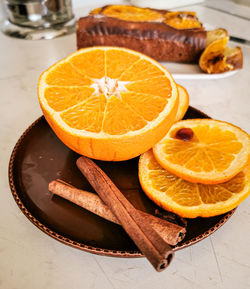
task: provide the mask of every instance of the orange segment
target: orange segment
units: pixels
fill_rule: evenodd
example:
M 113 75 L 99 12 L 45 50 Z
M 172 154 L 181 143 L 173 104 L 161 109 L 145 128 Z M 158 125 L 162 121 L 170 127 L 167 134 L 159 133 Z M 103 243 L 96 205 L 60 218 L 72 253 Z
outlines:
M 148 79 L 132 82 L 126 85 L 126 88 L 130 91 L 141 93 L 145 93 L 154 95 L 159 96 L 165 97 L 167 98 L 171 96 L 171 87 L 169 79 L 165 76 L 161 76 L 149 79 Z
M 247 133 L 232 125 L 222 121 L 207 119 L 196 119 L 180 121 L 174 124 L 169 132 L 153 149 L 154 154 L 158 162 L 166 169 L 176 175 L 190 182 L 198 182 L 206 184 L 221 183 L 231 179 L 243 169 L 247 162 L 249 154 L 249 137 Z
M 51 87 L 46 87 L 44 92 L 44 96 L 48 103 L 48 104 L 53 110 L 58 111 L 62 111 L 78 103 L 83 101 L 89 97 L 94 92 L 94 88 L 85 86 L 79 87 L 67 87 L 53 86 L 49 86 Z
M 135 157 L 148 150 L 164 136 L 174 121 L 178 104 L 178 96 L 176 84 L 168 71 L 152 59 L 142 54 L 128 49 L 116 47 L 91 47 L 77 51 L 50 68 L 41 75 L 38 85 L 38 91 L 39 101 L 46 120 L 57 135 L 67 146 L 78 153 L 92 158 L 109 161 L 118 161 L 125 160 Z M 120 80 L 119 76 L 128 70 L 141 59 L 148 76 L 153 76 L 156 72 L 162 76 L 145 79 L 135 82 L 130 81 L 128 75 L 125 81 Z M 130 91 L 125 87 L 130 84 L 135 91 Z M 141 75 L 132 79 L 141 79 Z
M 183 217 L 190 218 L 194 218 L 199 216 L 204 217 L 210 217 L 228 212 L 233 209 L 249 195 L 250 191 L 250 170 L 249 165 L 229 181 L 219 184 L 212 184 L 208 185 L 197 183 L 192 183 L 184 180 L 174 175 L 160 166 L 156 160 L 151 150 L 141 155 L 139 163 L 139 180 L 144 191 L 150 199 L 163 208 L 169 211 L 171 211 Z
M 125 51 L 121 50 L 113 49 L 112 48 L 106 51 L 106 76 L 112 79 L 119 78 L 122 73 L 126 70 L 133 64 L 140 59 L 140 56 L 133 53 L 129 53 Z
M 189 158 L 188 160 L 187 158 L 185 163 L 183 163 L 184 167 L 188 167 L 190 170 L 198 173 L 203 172 L 209 172 L 213 171 L 214 167 L 214 163 L 213 162 L 210 158 L 208 154 L 207 155 L 206 150 L 198 149 L 199 150 L 194 149 L 185 154 Z M 172 157 L 171 159 L 173 162 L 173 159 L 175 163 L 179 163 Z
M 148 61 L 144 59 L 141 59 L 133 65 L 127 70 L 123 72 L 119 78 L 119 80 L 124 81 L 132 81 L 143 80 L 145 79 L 164 75 L 164 73 L 161 69 L 156 66 L 152 64 Z
M 104 51 L 100 49 L 95 50 L 88 53 L 79 54 L 75 56 L 73 56 L 70 60 L 71 63 L 77 70 L 91 78 L 101 78 L 105 76 L 105 51 Z
M 208 157 L 211 161 L 214 167 L 214 169 L 218 171 L 218 172 L 222 172 L 228 168 L 229 164 L 233 162 L 235 158 L 234 156 L 234 152 L 230 153 L 224 152 L 217 149 L 215 150 L 208 148 L 206 151 Z M 234 151 L 237 153 L 237 150 Z M 198 158 L 197 161 L 198 163 Z
M 103 123 L 103 132 L 113 135 L 122 134 L 132 131 L 138 130 L 142 128 L 146 125 L 146 121 L 139 115 L 133 110 L 124 102 L 118 98 L 114 96 L 111 96 L 108 101 L 107 106 L 105 113 L 105 117 Z
M 158 117 L 159 113 L 162 112 L 165 107 L 167 103 L 167 99 L 162 97 L 149 95 L 149 94 L 136 93 L 132 92 L 124 92 L 122 93 L 121 94 L 122 100 L 126 103 L 138 114 L 142 116 L 145 120 L 150 121 Z
M 61 63 L 59 63 L 53 67 L 50 72 L 45 79 L 45 81 L 48 85 L 67 86 L 78 86 L 89 85 L 93 82 L 90 79 L 85 76 L 81 74 L 75 69 L 73 67 L 69 62 L 65 61 Z
M 61 117 L 64 122 L 72 128 L 79 130 L 84 130 L 92 132 L 100 132 L 102 127 L 102 123 L 104 115 L 104 111 L 106 103 L 106 99 L 104 95 L 97 96 L 91 96 L 88 100 L 73 107 L 62 113 L 61 112 Z

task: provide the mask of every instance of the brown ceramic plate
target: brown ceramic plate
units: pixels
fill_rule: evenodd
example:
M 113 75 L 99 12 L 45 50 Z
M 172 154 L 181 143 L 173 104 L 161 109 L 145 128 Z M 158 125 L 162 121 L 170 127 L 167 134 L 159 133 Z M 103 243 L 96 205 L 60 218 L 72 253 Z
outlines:
M 39 117 L 23 134 L 17 143 L 11 156 L 9 167 L 9 178 L 11 191 L 19 207 L 29 220 L 40 229 L 52 237 L 64 243 L 83 250 L 99 254 L 123 257 L 138 257 L 143 256 L 133 242 L 120 226 L 105 220 L 57 196 L 53 196 L 48 190 L 48 183 L 52 180 L 59 178 L 79 188 L 92 191 L 91 187 L 75 166 L 75 162 L 79 155 L 68 148 L 57 138 L 43 117 Z M 136 208 L 152 213 L 157 206 L 148 199 L 141 189 L 138 180 L 138 157 L 128 161 L 120 162 L 107 162 L 97 161 L 98 165 L 107 173 L 122 192 Z M 204 218 L 188 219 L 187 224 L 187 233 L 185 239 L 173 249 L 177 250 L 196 243 L 211 234 L 227 221 L 234 211 L 211 218 Z M 185 118 L 206 118 L 208 116 L 191 107 L 187 111 Z

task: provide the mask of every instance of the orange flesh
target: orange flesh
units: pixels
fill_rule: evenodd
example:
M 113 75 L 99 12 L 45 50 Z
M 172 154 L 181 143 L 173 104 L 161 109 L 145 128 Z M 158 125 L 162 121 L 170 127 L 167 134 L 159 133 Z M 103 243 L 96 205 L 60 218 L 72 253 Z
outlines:
M 62 111 L 71 107 L 79 103 L 80 102 L 82 102 L 91 96 L 94 91 L 94 88 L 86 86 L 77 87 L 66 87 L 54 86 L 50 86 L 45 89 L 45 97 L 50 107 L 56 111 Z
M 100 132 L 102 128 L 101 127 L 104 115 L 104 111 L 106 104 L 106 99 L 104 95 L 100 95 L 98 96 L 91 96 L 88 100 L 73 107 L 69 109 L 61 114 L 62 119 L 71 127 L 79 130 L 83 130 L 95 132 Z
M 207 125 L 201 125 L 196 127 L 192 127 L 195 136 L 198 136 L 198 140 L 196 140 L 202 144 L 198 147 L 195 138 L 193 141 L 185 142 L 173 138 L 165 143 L 164 144 L 164 152 L 169 155 L 169 159 L 172 163 L 181 165 L 191 170 L 198 172 L 204 171 L 205 172 L 211 172 L 214 168 L 218 171 L 222 171 L 225 170 L 234 158 L 234 154 L 237 154 L 242 148 L 242 144 L 238 141 L 233 133 L 229 131 L 223 132 L 218 128 L 211 128 Z M 177 154 L 176 151 L 180 151 Z
M 101 78 L 105 76 L 105 54 L 103 50 L 96 50 L 88 53 L 82 54 L 76 56 L 71 58 L 71 62 L 75 69 L 76 69 L 80 72 L 91 78 Z
M 145 120 L 150 121 L 156 118 L 162 110 L 163 110 L 167 103 L 167 99 L 162 97 L 157 96 L 153 96 L 148 94 L 129 92 L 123 92 L 122 94 L 121 92 L 122 98 L 122 100 L 128 104 L 136 113 L 142 116 Z M 143 110 L 141 109 L 143 106 Z
M 172 174 L 165 170 L 157 163 L 152 154 L 152 159 L 150 164 L 148 165 L 151 171 L 149 175 L 152 181 L 153 187 L 163 192 L 165 191 L 167 195 L 171 197 L 174 201 L 182 205 L 187 206 L 192 206 L 199 205 L 202 203 L 211 204 L 229 199 L 234 194 L 241 192 L 244 186 L 246 176 L 242 171 L 238 174 L 232 179 L 224 183 L 213 185 L 196 184 L 187 182 Z
M 153 167 L 154 171 L 150 172 L 149 175 L 152 179 L 153 186 L 161 191 L 166 191 L 167 195 L 173 198 L 174 201 L 182 205 L 188 206 L 192 206 L 199 205 L 202 203 L 209 204 L 215 203 L 220 201 L 224 201 L 232 197 L 232 194 L 237 194 L 243 189 L 246 175 L 242 172 L 241 172 L 231 180 L 224 183 L 214 185 L 194 184 L 181 179 L 162 169 L 159 165 L 154 163 L 153 165 L 151 163 L 151 168 Z M 168 186 L 172 183 L 172 187 Z

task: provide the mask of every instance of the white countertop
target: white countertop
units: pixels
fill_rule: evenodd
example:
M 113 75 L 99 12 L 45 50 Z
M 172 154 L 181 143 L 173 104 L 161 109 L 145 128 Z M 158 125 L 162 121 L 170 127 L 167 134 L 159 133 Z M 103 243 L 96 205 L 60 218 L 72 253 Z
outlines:
M 42 114 L 37 100 L 36 91 L 37 80 L 41 72 L 52 64 L 75 50 L 75 34 L 48 41 L 25 41 L 7 37 L 0 33 L 0 140 L 0 274 L 0 289 L 77 289 L 82 288 L 123 289 L 128 288 L 145 289 L 158 288 L 207 289 L 211 288 L 220 289 L 245 289 L 250 288 L 250 233 L 249 227 L 250 221 L 250 198 L 244 201 L 225 225 L 212 235 L 204 240 L 192 246 L 177 252 L 171 265 L 163 272 L 157 273 L 145 258 L 133 259 L 114 258 L 95 255 L 78 250 L 65 245 L 51 238 L 38 229 L 21 213 L 14 200 L 10 191 L 8 181 L 8 164 L 11 152 L 16 142 L 24 130 L 36 119 Z M 243 47 L 244 68 L 231 77 L 217 80 L 178 80 L 189 92 L 191 105 L 201 110 L 214 118 L 230 122 L 250 133 L 250 47 Z M 229 15 L 198 6 L 192 6 L 188 10 L 197 10 L 201 20 L 212 23 L 217 26 L 222 26 L 242 37 L 249 31 L 249 22 Z

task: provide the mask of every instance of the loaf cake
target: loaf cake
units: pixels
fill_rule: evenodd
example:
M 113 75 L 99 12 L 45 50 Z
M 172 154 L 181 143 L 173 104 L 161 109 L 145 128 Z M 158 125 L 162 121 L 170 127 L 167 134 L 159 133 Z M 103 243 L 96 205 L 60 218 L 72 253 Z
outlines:
M 218 73 L 241 68 L 243 60 L 241 49 L 238 47 L 231 49 L 226 46 L 229 38 L 226 29 L 218 29 L 211 31 L 206 31 L 196 16 L 195 12 L 178 11 L 176 12 L 123 5 L 109 5 L 95 9 L 90 12 L 88 16 L 80 18 L 77 25 L 77 49 L 93 46 L 119 46 L 135 50 L 145 54 L 159 61 L 190 63 L 198 63 L 203 71 L 207 73 Z M 217 40 L 218 45 L 211 45 Z M 216 49 L 212 48 L 216 46 Z
M 143 53 L 157 60 L 163 61 L 186 62 L 197 62 L 201 53 L 204 49 L 206 45 L 206 32 L 198 20 L 193 12 L 169 12 L 166 10 L 161 10 L 140 8 L 132 6 L 112 5 L 99 8 L 91 12 L 89 16 L 85 17 L 79 19 L 77 29 L 77 49 L 85 47 L 102 45 L 109 46 L 119 46 L 129 48 Z M 185 25 L 192 28 L 184 29 L 183 26 Z M 180 27 L 180 29 L 172 27 Z

